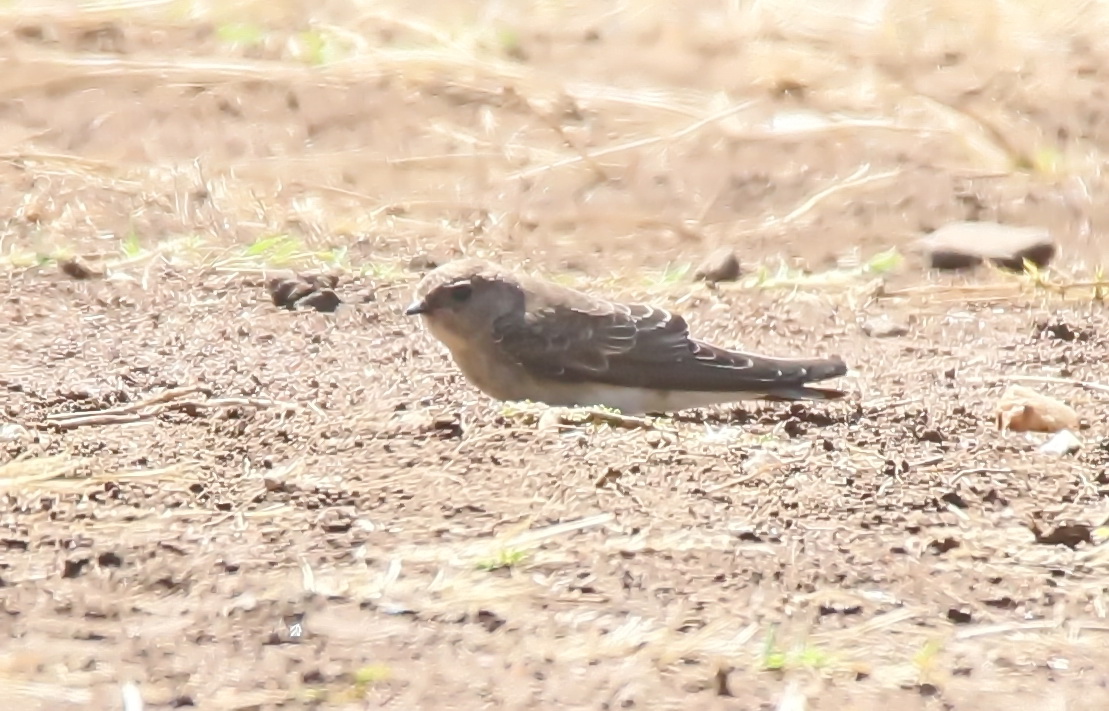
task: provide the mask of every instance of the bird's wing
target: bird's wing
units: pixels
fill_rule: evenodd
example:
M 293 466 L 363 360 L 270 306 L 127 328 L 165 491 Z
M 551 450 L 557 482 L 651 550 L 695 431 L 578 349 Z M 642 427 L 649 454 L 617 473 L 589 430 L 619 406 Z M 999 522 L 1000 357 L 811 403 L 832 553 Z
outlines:
M 518 315 L 496 322 L 493 336 L 504 353 L 535 376 L 562 382 L 589 382 L 619 386 L 688 391 L 762 392 L 771 394 L 775 388 L 793 386 L 843 375 L 847 368 L 837 359 L 786 360 L 770 358 L 723 349 L 690 338 L 688 325 L 681 316 L 647 305 L 622 305 L 592 299 L 569 305 L 547 301 L 527 310 L 522 320 Z

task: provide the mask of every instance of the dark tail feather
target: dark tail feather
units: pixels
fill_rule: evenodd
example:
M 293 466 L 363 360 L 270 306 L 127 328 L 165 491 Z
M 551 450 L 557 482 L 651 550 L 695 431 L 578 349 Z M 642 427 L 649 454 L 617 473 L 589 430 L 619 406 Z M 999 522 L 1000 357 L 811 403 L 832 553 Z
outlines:
M 777 388 L 767 393 L 766 400 L 775 401 L 818 400 L 836 400 L 845 397 L 847 393 L 837 389 L 808 387 L 805 383 L 822 381 L 843 376 L 849 371 L 846 363 L 838 355 L 825 359 L 810 361 L 803 364 L 804 371 L 803 379 L 795 385 L 788 385 Z

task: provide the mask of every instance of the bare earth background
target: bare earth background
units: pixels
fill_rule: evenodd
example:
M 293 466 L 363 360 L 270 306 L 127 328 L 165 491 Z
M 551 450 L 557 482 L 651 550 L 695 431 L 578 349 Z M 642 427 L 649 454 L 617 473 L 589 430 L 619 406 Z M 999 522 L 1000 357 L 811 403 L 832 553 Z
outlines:
M 1109 145 L 1109 8 L 1098 2 L 964 1 L 353 2 L 346 1 L 5 3 L 0 6 L 0 255 L 4 284 L 0 374 L 0 701 L 6 708 L 779 709 L 1109 709 L 1109 549 L 1100 543 L 1109 511 L 1107 394 L 1053 382 L 1029 385 L 1072 403 L 1084 420 L 1079 454 L 1056 458 L 1036 452 L 1046 436 L 997 432 L 992 408 L 1013 375 L 1109 382 L 1109 323 L 1099 286 L 1109 214 L 1104 166 Z M 439 346 L 400 313 L 422 268 L 464 254 L 486 255 L 581 287 L 679 309 L 705 337 L 778 355 L 840 353 L 852 366 L 849 401 L 818 406 L 751 405 L 623 426 L 596 419 L 554 426 L 538 407 L 490 402 L 464 383 Z M 929 275 L 905 247 L 920 234 L 962 218 L 1049 227 L 1062 252 L 1046 273 Z M 336 274 L 343 305 L 333 314 L 275 307 L 265 280 L 292 271 Z M 749 276 L 714 290 L 692 280 L 692 266 L 720 246 L 736 248 Z M 868 338 L 860 326 L 881 314 L 909 328 L 903 337 Z

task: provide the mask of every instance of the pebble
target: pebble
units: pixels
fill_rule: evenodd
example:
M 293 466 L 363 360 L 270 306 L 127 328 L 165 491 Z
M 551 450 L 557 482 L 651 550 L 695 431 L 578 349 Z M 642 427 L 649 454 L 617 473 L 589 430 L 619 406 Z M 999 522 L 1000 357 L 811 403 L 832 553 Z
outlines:
M 0 443 L 4 443 L 24 441 L 33 441 L 33 436 L 29 430 L 21 425 L 13 422 L 0 423 Z
M 427 253 L 422 253 L 412 256 L 407 265 L 408 270 L 414 272 L 421 273 L 433 270 L 442 264 L 443 260 L 434 255 Z
M 1065 429 L 1057 433 L 1038 449 L 1042 453 L 1060 456 L 1073 454 L 1079 451 L 1082 446 L 1082 441 L 1069 430 Z
M 59 270 L 65 275 L 77 280 L 85 280 L 97 277 L 103 276 L 103 273 L 93 269 L 83 260 L 79 256 L 66 259 L 62 259 L 58 263 Z
M 1021 227 L 989 222 L 954 222 L 946 225 L 916 241 L 915 248 L 925 255 L 931 268 L 946 270 L 958 270 L 976 266 L 987 260 L 1007 269 L 1023 272 L 1025 258 L 1039 267 L 1045 267 L 1056 254 L 1056 245 L 1048 230 L 1040 227 Z
M 537 429 L 541 431 L 553 432 L 557 432 L 561 430 L 563 425 L 562 413 L 554 409 L 548 409 L 538 418 L 537 425 Z
M 903 336 L 909 333 L 908 327 L 900 323 L 893 321 L 888 315 L 883 315 L 869 319 L 862 324 L 861 328 L 864 334 L 870 337 L 879 338 L 885 338 Z
M 701 263 L 694 272 L 694 279 L 711 283 L 735 281 L 742 275 L 742 269 L 739 261 L 733 250 L 729 248 L 721 248 L 709 254 Z
M 338 283 L 338 277 L 334 275 L 296 275 L 292 277 L 274 277 L 267 281 L 266 286 L 273 302 L 277 306 L 288 309 L 312 309 L 327 313 L 334 312 L 342 302 L 334 290 Z

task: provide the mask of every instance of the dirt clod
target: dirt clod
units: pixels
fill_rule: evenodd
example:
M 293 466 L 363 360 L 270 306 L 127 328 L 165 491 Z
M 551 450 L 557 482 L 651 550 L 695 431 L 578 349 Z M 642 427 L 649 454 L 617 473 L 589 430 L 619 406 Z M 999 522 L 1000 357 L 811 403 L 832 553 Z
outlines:
M 444 260 L 437 256 L 434 256 L 428 253 L 421 253 L 411 257 L 408 262 L 407 267 L 410 271 L 421 273 L 433 270 L 442 264 Z
M 960 608 L 950 608 L 947 613 L 947 619 L 956 624 L 968 624 L 972 622 L 973 618 L 972 613 Z
M 298 300 L 315 291 L 311 285 L 299 279 L 274 278 L 267 282 L 267 287 L 273 302 L 276 306 L 292 309 Z
M 694 279 L 711 283 L 735 281 L 742 276 L 742 269 L 738 258 L 732 248 L 721 248 L 709 254 L 694 271 Z
M 102 272 L 95 270 L 79 257 L 64 258 L 58 262 L 59 270 L 65 275 L 78 280 L 86 280 L 103 276 Z
M 1034 334 L 1039 337 L 1067 342 L 1092 340 L 1097 336 L 1093 329 L 1082 327 L 1077 327 L 1064 321 L 1046 319 L 1036 322 L 1034 329 Z
M 901 323 L 895 321 L 887 315 L 883 315 L 866 320 L 861 327 L 863 332 L 868 336 L 875 338 L 889 338 L 903 336 L 909 333 L 908 327 Z
M 1072 523 L 1055 526 L 1047 531 L 1033 526 L 1033 532 L 1036 538 L 1036 542 L 1045 545 L 1061 545 L 1072 549 L 1084 544 L 1089 544 L 1093 542 L 1093 527 L 1085 524 Z
M 274 305 L 288 309 L 312 309 L 322 312 L 334 312 L 342 302 L 334 290 L 338 283 L 338 278 L 334 275 L 298 275 L 294 277 L 276 277 L 269 280 L 266 285 Z
M 732 697 L 733 695 L 728 682 L 730 669 L 726 667 L 718 667 L 713 675 L 712 682 L 712 687 L 715 694 L 722 697 Z
M 83 574 L 85 570 L 91 562 L 91 558 L 87 557 L 78 557 L 65 560 L 62 573 L 62 578 L 76 578 Z

